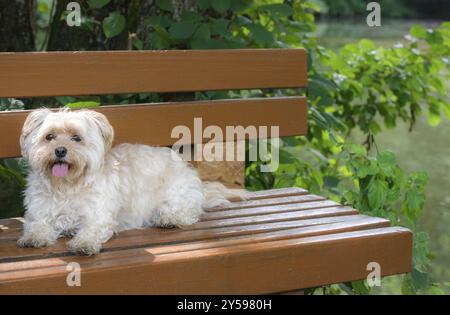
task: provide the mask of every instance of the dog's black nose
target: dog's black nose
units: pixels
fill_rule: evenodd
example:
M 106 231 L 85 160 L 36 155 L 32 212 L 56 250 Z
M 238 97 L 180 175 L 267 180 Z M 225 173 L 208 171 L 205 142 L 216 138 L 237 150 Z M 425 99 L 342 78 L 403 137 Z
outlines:
M 67 153 L 67 149 L 64 147 L 59 147 L 55 149 L 55 155 L 59 158 L 63 158 L 65 157 Z

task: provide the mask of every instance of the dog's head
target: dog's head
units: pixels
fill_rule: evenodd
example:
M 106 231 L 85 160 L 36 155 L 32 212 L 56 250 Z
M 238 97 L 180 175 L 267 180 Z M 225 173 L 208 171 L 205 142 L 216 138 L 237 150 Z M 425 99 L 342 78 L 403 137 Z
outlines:
M 86 110 L 70 111 L 66 109 L 57 112 L 53 112 L 47 109 L 39 109 L 30 113 L 23 126 L 20 140 L 22 155 L 27 158 L 31 168 L 53 178 L 77 179 L 89 172 L 97 172 L 103 165 L 106 154 L 111 148 L 114 134 L 112 127 L 104 115 L 92 110 Z

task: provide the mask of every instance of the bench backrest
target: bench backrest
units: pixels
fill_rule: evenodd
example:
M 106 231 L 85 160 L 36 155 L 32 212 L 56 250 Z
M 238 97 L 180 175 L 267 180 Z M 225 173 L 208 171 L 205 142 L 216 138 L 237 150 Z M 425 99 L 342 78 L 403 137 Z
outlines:
M 250 49 L 248 50 L 131 51 L 79 52 L 19 53 L 0 53 L 0 98 L 12 97 L 17 98 L 52 96 L 71 96 L 155 92 L 183 92 L 250 89 L 259 88 L 300 88 L 307 85 L 306 52 L 300 49 Z M 155 145 L 170 145 L 178 140 L 171 137 L 171 131 L 175 126 L 184 125 L 193 130 L 194 117 L 202 117 L 203 126 L 214 125 L 220 127 L 225 135 L 227 125 L 236 126 L 279 126 L 279 136 L 304 135 L 307 129 L 307 109 L 305 97 L 290 97 L 255 98 L 151 104 L 101 106 L 98 110 L 106 115 L 115 129 L 117 143 L 128 142 Z M 20 155 L 19 140 L 20 131 L 28 111 L 0 112 L 0 158 L 15 157 Z M 206 139 L 192 139 L 193 144 Z

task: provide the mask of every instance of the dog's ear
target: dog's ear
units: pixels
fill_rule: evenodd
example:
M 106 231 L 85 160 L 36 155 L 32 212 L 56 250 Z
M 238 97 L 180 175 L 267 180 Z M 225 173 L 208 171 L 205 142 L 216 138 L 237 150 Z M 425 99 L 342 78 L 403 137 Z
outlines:
M 85 110 L 84 113 L 89 117 L 94 120 L 95 123 L 99 129 L 104 140 L 105 146 L 105 151 L 107 152 L 111 149 L 114 137 L 114 132 L 113 128 L 106 117 L 102 114 L 98 112 L 91 110 Z
M 24 157 L 28 156 L 28 152 L 31 145 L 37 132 L 44 121 L 46 117 L 51 112 L 48 108 L 38 109 L 33 111 L 28 115 L 22 128 L 20 139 L 21 152 Z

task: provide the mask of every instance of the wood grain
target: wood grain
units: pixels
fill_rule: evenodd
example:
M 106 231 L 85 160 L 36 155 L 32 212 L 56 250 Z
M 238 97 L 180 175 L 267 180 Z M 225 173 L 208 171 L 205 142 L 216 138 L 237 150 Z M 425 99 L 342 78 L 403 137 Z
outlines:
M 185 231 L 181 230 L 173 231 L 155 228 L 140 230 L 127 231 L 120 234 L 120 237 L 116 237 L 104 244 L 103 251 L 106 253 L 112 251 L 119 251 L 134 248 L 140 248 L 148 246 L 155 246 L 179 244 L 184 244 L 196 241 L 201 241 L 234 238 L 245 238 L 254 240 L 258 234 L 284 230 L 333 224 L 347 222 L 351 224 L 359 219 L 364 218 L 357 215 L 349 216 L 336 216 L 294 220 L 235 226 L 201 230 L 191 230 Z M 14 231 L 0 239 L 2 246 L 0 249 L 0 263 L 14 262 L 18 261 L 31 260 L 48 257 L 59 257 L 72 256 L 68 251 L 65 243 L 68 239 L 60 239 L 55 245 L 45 248 L 18 248 L 16 243 L 20 235 L 20 231 Z
M 366 230 L 238 245 L 167 253 L 159 253 L 150 249 L 140 249 L 126 250 L 116 253 L 107 253 L 95 259 L 80 257 L 63 257 L 51 260 L 52 267 L 44 267 L 47 261 L 24 262 L 28 268 L 24 271 L 9 270 L 0 274 L 0 294 L 55 294 L 135 294 L 144 292 L 148 294 L 260 294 L 286 291 L 366 278 L 369 273 L 366 269 L 369 262 L 376 261 L 381 265 L 382 276 L 411 271 L 411 237 L 410 230 L 393 227 Z M 66 282 L 66 266 L 68 262 L 79 262 L 82 269 L 82 287 L 67 287 Z
M 307 130 L 307 108 L 306 99 L 302 97 L 284 97 L 282 98 L 264 98 L 192 102 L 109 106 L 100 107 L 98 111 L 103 113 L 107 116 L 115 130 L 115 143 L 137 143 L 161 146 L 166 145 L 172 145 L 179 138 L 172 138 L 172 129 L 177 126 L 187 126 L 192 133 L 190 138 L 182 142 L 187 143 L 195 143 L 206 142 L 210 140 L 206 138 L 194 138 L 194 118 L 202 118 L 203 128 L 214 125 L 220 127 L 226 136 L 226 126 L 256 126 L 267 126 L 269 137 L 271 126 L 279 126 L 279 136 L 289 136 L 305 134 Z M 20 156 L 19 139 L 22 126 L 29 111 L 12 111 L 10 112 L 0 112 L 0 134 L 9 135 L 0 138 L 0 158 Z M 241 140 L 245 137 L 238 136 L 235 140 Z
M 249 49 L 245 50 L 133 51 L 59 52 L 9 53 L 0 53 L 0 97 L 65 96 L 72 95 L 113 94 L 147 92 L 174 92 L 265 88 L 290 88 L 303 87 L 307 85 L 306 52 L 302 49 Z
M 343 232 L 354 231 L 385 227 L 389 227 L 389 221 L 385 219 L 371 217 L 360 215 L 345 218 L 341 220 L 334 219 L 327 222 L 323 219 L 315 221 L 322 221 L 321 225 L 319 223 L 308 225 L 305 219 L 305 224 L 287 229 L 276 229 L 232 236 L 226 234 L 226 238 L 200 238 L 190 237 L 184 242 L 170 242 L 158 240 L 145 244 L 138 243 L 139 246 L 126 248 L 126 250 L 140 248 L 152 248 L 152 252 L 160 254 L 228 246 L 285 239 L 313 236 L 331 234 Z M 41 261 L 47 257 L 43 256 L 34 256 L 26 259 L 15 259 L 8 262 L 3 258 L 0 267 L 0 273 L 14 270 L 18 271 L 24 269 L 23 266 L 28 266 L 26 268 L 49 267 L 53 264 L 41 264 L 33 263 L 33 261 Z M 108 257 L 112 255 L 120 257 L 125 248 L 114 250 L 114 246 L 101 253 L 101 258 Z M 64 257 L 69 256 L 62 253 L 54 253 L 51 257 Z M 4 279 L 9 276 L 3 274 Z M 127 239 L 127 235 L 123 238 Z M 185 234 L 189 235 L 191 232 Z
M 66 239 L 61 239 L 53 246 L 41 249 L 23 249 L 16 246 L 21 230 L 21 218 L 0 220 L 0 294 L 25 293 L 44 293 L 72 294 L 85 293 L 210 294 L 254 294 L 287 291 L 351 280 L 364 279 L 367 275 L 366 265 L 372 261 L 380 262 L 383 275 L 409 272 L 411 267 L 411 231 L 401 228 L 390 228 L 388 220 L 359 215 L 356 210 L 338 205 L 299 188 L 284 189 L 249 193 L 248 200 L 232 202 L 228 208 L 207 210 L 202 221 L 184 229 L 170 229 L 150 228 L 123 232 L 105 244 L 103 252 L 94 257 L 84 257 L 74 256 L 67 252 Z M 82 269 L 82 288 L 69 288 L 65 284 L 67 262 L 79 262 Z

